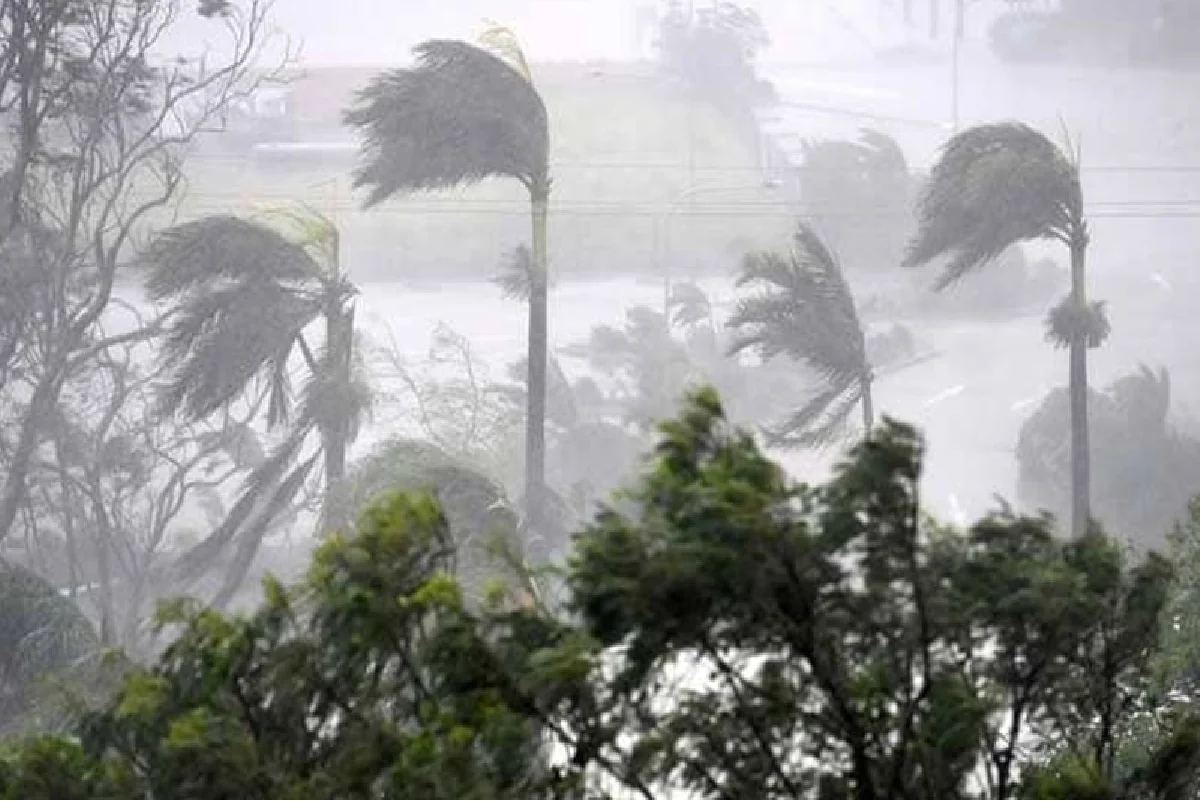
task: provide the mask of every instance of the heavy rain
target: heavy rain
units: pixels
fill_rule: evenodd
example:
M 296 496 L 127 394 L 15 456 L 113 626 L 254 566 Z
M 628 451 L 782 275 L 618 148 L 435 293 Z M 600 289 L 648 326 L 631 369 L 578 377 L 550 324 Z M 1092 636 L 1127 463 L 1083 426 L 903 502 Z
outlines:
M 1191 354 L 1200 233 L 1200 4 L 1183 0 L 75 0 L 0 0 L 0 797 L 861 798 L 1198 797 L 1200 786 L 1200 372 Z

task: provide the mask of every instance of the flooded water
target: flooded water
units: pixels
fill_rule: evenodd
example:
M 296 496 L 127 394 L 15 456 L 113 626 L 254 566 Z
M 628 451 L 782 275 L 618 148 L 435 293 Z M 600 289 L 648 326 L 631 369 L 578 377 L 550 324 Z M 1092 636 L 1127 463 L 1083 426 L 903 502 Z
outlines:
M 875 393 L 880 412 L 920 426 L 928 441 L 925 502 L 935 513 L 948 518 L 973 518 L 995 506 L 995 495 L 1015 500 L 1016 466 L 1014 453 L 1019 426 L 1049 389 L 1066 381 L 1066 354 L 1044 342 L 1041 314 L 995 323 L 905 321 L 917 336 L 941 354 L 936 358 L 880 379 Z M 525 308 L 502 298 L 495 287 L 483 283 L 420 289 L 382 283 L 364 285 L 359 316 L 368 334 L 379 337 L 387 325 L 405 356 L 418 361 L 427 352 L 432 330 L 443 322 L 470 340 L 476 352 L 498 374 L 504 365 L 523 356 L 525 345 Z M 1140 361 L 1168 367 L 1172 373 L 1176 415 L 1188 416 L 1189 399 L 1200 399 L 1200 381 L 1186 342 L 1200 325 L 1190 321 L 1172 294 L 1143 281 L 1111 301 L 1114 334 L 1107 347 L 1093 352 L 1090 372 L 1093 386 L 1101 387 L 1136 368 Z M 563 284 L 553 291 L 550 316 L 554 349 L 582 340 L 596 324 L 621 324 L 626 309 L 639 304 L 659 307 L 662 297 L 662 284 L 623 279 L 611 281 Z M 776 455 L 799 479 L 820 480 L 837 454 L 836 449 L 828 454 L 780 453 Z M 728 280 L 712 279 L 701 283 L 720 304 L 730 301 L 733 288 Z M 362 447 L 386 431 L 367 431 Z

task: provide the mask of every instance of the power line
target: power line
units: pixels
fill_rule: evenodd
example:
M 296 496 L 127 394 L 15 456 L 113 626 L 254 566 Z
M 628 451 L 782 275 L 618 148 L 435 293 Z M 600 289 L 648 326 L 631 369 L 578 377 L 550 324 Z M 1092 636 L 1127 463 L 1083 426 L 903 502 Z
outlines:
M 906 216 L 909 212 L 885 212 L 829 210 L 820 204 L 802 201 L 757 200 L 724 200 L 720 202 L 694 202 L 672 207 L 671 216 L 687 216 L 706 213 L 727 214 L 753 213 L 761 209 L 779 209 L 793 213 L 799 211 L 827 216 L 850 215 L 866 217 Z M 420 207 L 411 206 L 364 209 L 352 202 L 338 198 L 324 205 L 329 208 L 358 211 L 367 214 L 391 211 L 445 213 L 471 213 L 477 211 L 528 213 L 528 205 L 523 201 L 511 201 L 461 198 L 449 199 L 422 199 Z M 182 206 L 196 205 L 191 200 L 224 204 L 239 201 L 253 203 L 278 203 L 305 197 L 304 193 L 290 192 L 272 193 L 190 192 L 183 195 Z M 643 213 L 656 216 L 665 212 L 662 204 L 632 204 L 619 201 L 587 202 L 557 200 L 551 203 L 551 211 L 584 211 L 593 210 L 626 214 Z M 1106 209 L 1168 209 L 1200 212 L 1200 198 L 1187 199 L 1146 200 L 1142 199 L 1092 201 L 1085 203 L 1085 208 Z
M 665 169 L 688 170 L 687 162 L 623 161 L 602 162 L 573 161 L 551 162 L 551 169 Z M 199 154 L 185 158 L 185 165 L 191 163 L 236 163 L 257 167 L 276 168 L 282 173 L 295 166 L 296 158 L 281 157 L 274 161 L 259 157 L 233 155 Z M 1079 167 L 1081 173 L 1114 173 L 1195 174 L 1200 173 L 1200 165 L 1085 165 Z M 730 172 L 759 173 L 762 167 L 744 165 L 696 165 L 695 170 L 703 172 Z M 808 170 L 833 174 L 855 174 L 861 171 L 850 168 L 844 169 L 805 168 L 803 164 L 794 164 L 789 167 L 798 171 Z M 339 173 L 330 177 L 343 178 Z
M 317 204 L 322 211 L 334 213 L 345 212 L 365 217 L 400 217 L 446 215 L 468 216 L 475 215 L 526 217 L 530 210 L 515 205 L 510 207 L 488 206 L 447 208 L 443 207 L 373 208 L 366 211 L 356 204 L 338 202 L 331 204 Z M 696 209 L 689 211 L 678 211 L 670 215 L 672 219 L 687 218 L 781 217 L 793 218 L 804 210 L 780 204 L 776 206 L 758 209 Z M 661 219 L 663 215 L 661 210 L 634 208 L 572 207 L 567 204 L 552 205 L 551 215 L 562 217 L 610 217 L 636 219 L 645 218 Z M 1200 206 L 1192 209 L 1162 212 L 1152 212 L 1116 208 L 1088 213 L 1089 219 L 1136 219 L 1143 220 L 1200 219 Z M 874 220 L 893 218 L 908 218 L 909 214 L 900 212 L 888 213 L 876 213 L 857 211 L 820 211 L 818 216 L 826 218 Z M 186 210 L 195 213 L 229 212 L 230 197 L 223 203 L 185 205 Z

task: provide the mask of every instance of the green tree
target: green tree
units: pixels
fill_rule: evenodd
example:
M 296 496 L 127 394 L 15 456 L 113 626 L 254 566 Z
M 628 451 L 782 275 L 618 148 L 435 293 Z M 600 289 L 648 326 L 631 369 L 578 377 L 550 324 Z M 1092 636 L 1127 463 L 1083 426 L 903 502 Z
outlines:
M 11 798 L 28 787 L 74 787 L 73 797 L 103 796 L 118 779 L 132 797 L 546 797 L 557 779 L 540 758 L 540 726 L 521 706 L 522 689 L 509 686 L 502 661 L 485 646 L 504 643 L 503 613 L 497 612 L 495 629 L 471 616 L 453 579 L 454 551 L 445 519 L 429 497 L 396 495 L 373 506 L 350 532 L 333 534 L 321 545 L 304 580 L 292 590 L 268 580 L 262 607 L 250 617 L 230 616 L 184 601 L 165 607 L 159 621 L 176 627 L 177 636 L 154 667 L 133 672 L 110 704 L 85 718 L 74 741 L 36 740 L 0 757 L 0 795 Z M 541 635 L 532 617 L 524 639 L 538 641 Z
M 981 125 L 958 134 L 947 143 L 923 191 L 918 208 L 918 230 L 904 262 L 906 266 L 922 265 L 942 258 L 948 259 L 936 287 L 942 289 L 971 272 L 987 266 L 1015 243 L 1031 240 L 1050 240 L 1062 243 L 1070 252 L 1070 294 L 1051 311 L 1047 319 L 1047 337 L 1058 346 L 1068 347 L 1071 439 L 1071 531 L 1078 536 L 1088 528 L 1092 511 L 1088 411 L 1087 349 L 1100 346 L 1110 330 L 1101 302 L 1088 303 L 1086 287 L 1086 257 L 1090 236 L 1084 212 L 1078 158 L 1066 154 L 1041 133 L 1019 122 Z
M 641 783 L 709 797 L 962 797 L 968 793 L 1003 799 L 1019 792 L 1018 777 L 1039 766 L 1045 749 L 1093 761 L 1110 785 L 1120 780 L 1114 754 L 1145 691 L 1170 571 L 1160 557 L 1127 566 L 1122 549 L 1095 533 L 1067 541 L 1054 538 L 1047 519 L 992 514 L 961 535 L 927 523 L 918 500 L 923 446 L 913 429 L 887 420 L 838 467 L 830 484 L 815 488 L 795 485 L 759 452 L 750 436 L 725 425 L 715 395 L 695 396 L 681 418 L 665 425 L 654 459 L 633 495 L 635 515 L 606 512 L 579 539 L 580 554 L 569 579 L 574 602 L 589 634 L 607 648 L 606 720 L 626 721 L 624 747 Z M 673 687 L 672 706 L 660 706 L 654 688 Z
M 444 511 L 455 548 L 457 573 L 467 593 L 475 597 L 484 589 L 490 576 L 500 568 L 504 554 L 516 544 L 510 541 L 518 528 L 518 516 L 502 487 L 461 458 L 455 458 L 428 442 L 391 437 L 352 465 L 346 480 L 335 490 L 330 507 L 329 525 L 339 528 L 352 527 L 356 519 L 374 503 L 397 493 L 430 493 Z
M 366 204 L 371 207 L 399 193 L 452 188 L 498 176 L 519 181 L 529 193 L 532 223 L 528 337 L 529 388 L 526 415 L 525 497 L 527 525 L 536 532 L 542 522 L 545 457 L 545 419 L 548 328 L 547 216 L 550 191 L 548 114 L 515 38 L 503 28 L 493 27 L 485 37 L 485 48 L 458 41 L 431 40 L 416 47 L 417 65 L 384 73 L 359 93 L 357 106 L 346 113 L 346 122 L 360 131 L 364 139 L 362 160 L 354 174 L 354 186 L 369 188 Z
M 855 447 L 822 487 L 796 484 L 761 452 L 751 433 L 729 426 L 714 390 L 693 392 L 679 418 L 665 423 L 639 482 L 580 533 L 567 577 L 570 599 L 564 614 L 498 586 L 484 605 L 466 605 L 454 580 L 454 550 L 446 521 L 430 497 L 390 496 L 321 545 L 304 580 L 290 590 L 268 580 L 263 605 L 254 615 L 233 617 L 185 603 L 168 610 L 179 636 L 154 667 L 131 674 L 114 700 L 82 723 L 76 740 L 44 739 L 12 747 L 0 757 L 0 796 L 63 787 L 75 795 L 226 797 L 611 797 L 615 795 L 783 798 L 1097 797 L 1096 793 L 1174 798 L 1198 779 L 1197 719 L 1182 707 L 1135 760 L 1118 759 L 1130 746 L 1139 713 L 1155 708 L 1151 680 L 1172 569 L 1156 555 L 1131 564 L 1123 550 L 1096 532 L 1077 538 L 1054 537 L 1049 520 L 998 512 L 961 533 L 940 529 L 925 517 L 919 499 L 923 442 L 912 428 L 886 419 Z
M 781 355 L 797 361 L 814 372 L 822 384 L 808 401 L 769 435 L 777 443 L 792 446 L 825 444 L 844 429 L 848 415 L 861 403 L 863 428 L 869 433 L 875 422 L 872 394 L 873 372 L 868 353 L 866 335 L 851 291 L 838 261 L 811 225 L 802 222 L 796 231 L 790 253 L 786 256 L 769 252 L 749 254 L 744 261 L 737 286 L 758 288 L 758 293 L 742 298 L 728 324 L 736 333 L 731 352 L 756 351 L 765 361 Z
M 327 497 L 344 477 L 347 452 L 370 397 L 354 348 L 354 288 L 339 264 L 337 228 L 314 211 L 282 214 L 282 221 L 293 227 L 291 238 L 261 222 L 224 215 L 195 220 L 158 233 L 141 254 L 150 299 L 170 305 L 170 319 L 162 342 L 161 359 L 173 368 L 163 388 L 163 410 L 202 421 L 246 395 L 256 382 L 266 382 L 268 398 L 267 426 L 288 425 L 285 438 L 251 474 L 245 492 L 216 531 L 183 560 L 185 572 L 192 573 L 237 536 L 242 535 L 237 566 L 248 567 L 269 521 L 292 503 L 319 459 L 323 460 Z M 289 370 L 293 354 L 299 351 L 309 372 L 299 402 L 295 401 Z M 324 322 L 324 347 L 318 355 L 308 343 L 304 331 L 319 320 Z M 234 570 L 217 597 L 228 599 L 244 576 L 244 570 Z M 315 429 L 322 444 L 316 455 L 303 456 L 304 442 Z

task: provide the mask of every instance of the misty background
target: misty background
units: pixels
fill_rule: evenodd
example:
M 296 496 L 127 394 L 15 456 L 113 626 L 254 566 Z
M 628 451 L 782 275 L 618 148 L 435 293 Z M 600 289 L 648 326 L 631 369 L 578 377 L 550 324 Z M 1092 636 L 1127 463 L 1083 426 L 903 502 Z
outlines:
M 1011 8 L 1003 2 L 968 2 L 958 53 L 958 89 L 954 87 L 955 3 L 914 2 L 906 23 L 901 2 L 759 2 L 745 3 L 760 14 L 771 41 L 757 61 L 762 77 L 774 85 L 779 102 L 757 112 L 764 138 L 778 153 L 798 164 L 804 139 L 854 139 L 862 128 L 880 129 L 900 142 L 914 170 L 928 169 L 947 136 L 959 125 L 1018 118 L 1055 136 L 1065 130 L 1081 149 L 1085 196 L 1093 229 L 1092 293 L 1111 300 L 1113 339 L 1092 357 L 1092 385 L 1102 387 L 1147 361 L 1172 371 L 1174 415 L 1188 425 L 1200 385 L 1189 355 L 1196 281 L 1192 255 L 1200 243 L 1200 133 L 1191 104 L 1198 81 L 1194 72 L 1114 63 L 1006 63 L 991 50 L 989 28 Z M 678 271 L 722 274 L 706 284 L 727 302 L 741 251 L 783 243 L 797 211 L 795 199 L 759 186 L 761 176 L 787 176 L 788 162 L 767 163 L 718 141 L 723 134 L 709 111 L 647 108 L 623 86 L 636 81 L 654 82 L 655 2 L 565 0 L 434 3 L 345 0 L 332 15 L 326 5 L 290 0 L 277 6 L 274 23 L 300 46 L 299 63 L 311 81 L 406 63 L 408 47 L 429 37 L 473 37 L 487 18 L 516 30 L 541 81 L 551 83 L 550 113 L 556 120 L 552 161 L 560 199 L 551 221 L 552 269 L 561 282 L 552 295 L 551 336 L 558 346 L 581 339 L 593 325 L 619 322 L 624 307 L 655 302 L 654 280 L 615 279 L 615 273 L 652 272 L 665 256 L 653 230 L 674 198 L 694 188 L 708 188 L 668 213 L 670 259 Z M 444 321 L 471 340 L 488 361 L 501 362 L 521 350 L 523 314 L 486 288 L 444 284 L 447 275 L 491 270 L 490 255 L 524 236 L 524 210 L 514 189 L 501 186 L 394 202 L 364 215 L 358 212 L 345 174 L 313 177 L 305 197 L 351 230 L 343 237 L 349 271 L 369 283 L 363 301 L 366 320 L 385 320 L 416 357 L 426 331 Z M 1065 375 L 1059 354 L 1044 344 L 1038 321 L 1044 309 L 1032 309 L 1026 318 L 972 325 L 958 320 L 921 331 L 941 357 L 889 380 L 881 390 L 883 412 L 921 424 L 930 439 L 929 504 L 956 519 L 970 519 L 993 505 L 995 494 L 1015 498 L 1017 428 L 1030 410 Z M 214 198 L 197 189 L 203 208 L 267 202 L 281 192 L 274 176 Z M 803 476 L 828 464 L 819 454 L 786 454 L 782 457 Z M 415 247 L 435 230 L 453 230 L 457 248 Z M 887 274 L 849 277 L 866 292 L 890 292 Z M 348 134 L 325 130 L 308 137 L 317 144 L 349 139 Z M 470 232 L 483 224 L 494 236 Z
M 1173 476 L 1170 498 L 1147 498 L 1135 482 L 1126 498 L 1095 491 L 1113 509 L 1151 506 L 1148 541 L 1157 541 L 1200 483 L 1200 373 L 1192 356 L 1200 234 L 1200 127 L 1194 104 L 1199 72 L 1163 21 L 1187 11 L 1168 3 L 1125 20 L 1129 5 L 977 0 L 761 0 L 737 4 L 699 0 L 462 0 L 435 2 L 278 0 L 264 19 L 271 38 L 246 69 L 262 83 L 220 109 L 218 129 L 190 139 L 177 198 L 145 221 L 143 240 L 172 226 L 227 214 L 249 219 L 300 207 L 323 222 L 326 268 L 353 290 L 354 367 L 375 399 L 356 436 L 345 436 L 347 469 L 382 464 L 398 438 L 431 444 L 484 473 L 513 503 L 522 496 L 520 439 L 527 309 L 520 292 L 502 292 L 497 276 L 520 274 L 529 242 L 529 197 L 516 181 L 489 180 L 461 189 L 398 195 L 368 209 L 351 183 L 362 145 L 342 116 L 379 72 L 412 64 L 412 46 L 429 39 L 476 40 L 490 20 L 516 33 L 549 116 L 551 193 L 548 227 L 552 445 L 547 476 L 577 522 L 627 479 L 652 439 L 653 421 L 673 413 L 686 385 L 714 380 L 739 424 L 763 429 L 804 402 L 814 377 L 794 360 L 730 355 L 730 317 L 746 294 L 734 282 L 748 254 L 787 251 L 800 221 L 812 222 L 837 256 L 862 322 L 875 378 L 873 412 L 916 424 L 928 439 L 923 501 L 934 514 L 961 525 L 995 507 L 999 497 L 1031 510 L 1060 501 L 1066 426 L 1056 415 L 1067 376 L 1065 353 L 1046 341 L 1044 318 L 1066 288 L 1067 255 L 1057 242 L 1025 242 L 1007 250 L 995 266 L 936 294 L 934 270 L 900 268 L 914 229 L 914 201 L 948 138 L 979 123 L 1020 119 L 1078 155 L 1090 231 L 1088 297 L 1105 302 L 1113 335 L 1091 355 L 1089 382 L 1097 393 L 1123 381 L 1097 416 L 1097 476 Z M 249 536 L 224 530 L 241 495 L 234 479 L 186 499 L 154 545 L 172 552 L 218 554 L 226 595 L 246 603 L 265 568 L 288 575 L 308 561 L 323 500 L 317 457 L 305 450 L 303 492 Z M 220 26 L 185 12 L 152 49 L 162 59 L 203 68 L 229 54 Z M 739 57 L 697 66 L 663 44 L 669 18 L 693 33 L 715 18 L 733 29 Z M 154 315 L 141 272 L 121 267 L 104 325 L 132 332 Z M 799 480 L 822 481 L 847 439 L 771 451 Z M 242 427 L 257 445 L 230 449 L 234 476 L 286 439 L 249 411 Z M 33 563 L 32 527 L 1 546 L 16 560 Z M 306 387 L 301 358 L 291 351 L 279 369 Z M 148 366 L 160 355 L 148 344 L 130 358 Z M 1144 518 L 1110 522 L 1131 538 Z M 221 363 L 234 365 L 242 355 L 234 346 Z

